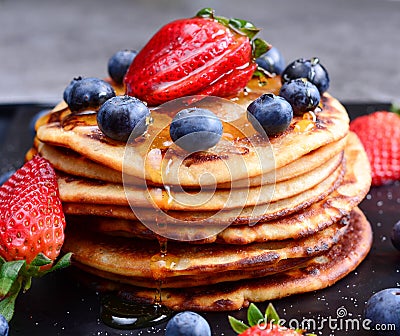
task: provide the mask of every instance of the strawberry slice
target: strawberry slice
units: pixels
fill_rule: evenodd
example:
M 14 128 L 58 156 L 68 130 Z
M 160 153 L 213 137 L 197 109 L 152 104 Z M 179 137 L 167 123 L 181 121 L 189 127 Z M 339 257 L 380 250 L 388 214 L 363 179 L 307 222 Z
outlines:
M 53 168 L 46 159 L 36 156 L 13 174 L 0 188 L 0 313 L 10 321 L 14 311 L 15 300 L 21 288 L 27 290 L 30 286 L 31 278 L 43 275 L 53 270 L 68 266 L 70 255 L 66 255 L 55 265 L 51 268 L 53 262 L 59 255 L 64 239 L 65 220 L 59 195 L 56 176 Z
M 157 32 L 137 55 L 128 70 L 124 80 L 126 87 L 126 93 L 145 101 L 151 105 L 156 105 L 173 99 L 190 95 L 205 94 L 224 96 L 232 95 L 243 89 L 251 77 L 256 68 L 254 59 L 268 50 L 270 46 L 260 39 L 253 39 L 259 30 L 252 24 L 246 21 L 215 16 L 212 9 L 206 8 L 198 13 L 196 17 L 177 20 L 167 24 Z M 233 77 L 236 81 L 230 81 Z
M 377 186 L 389 183 L 395 180 L 400 180 L 400 116 L 396 113 L 385 111 L 377 111 L 371 114 L 359 117 L 352 121 L 349 128 L 358 135 L 364 147 L 370 162 L 372 174 L 372 185 Z

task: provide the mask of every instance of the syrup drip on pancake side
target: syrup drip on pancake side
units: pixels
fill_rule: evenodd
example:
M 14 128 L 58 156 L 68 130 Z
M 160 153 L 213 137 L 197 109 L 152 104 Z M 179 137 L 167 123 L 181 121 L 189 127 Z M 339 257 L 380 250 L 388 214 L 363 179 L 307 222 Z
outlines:
M 154 302 L 151 304 L 141 303 L 124 299 L 116 295 L 109 295 L 103 298 L 102 302 L 101 317 L 104 323 L 114 328 L 126 330 L 144 328 L 154 326 L 162 323 L 169 319 L 172 315 L 173 311 L 162 305 L 162 285 L 165 278 L 165 270 L 171 269 L 176 262 L 174 257 L 167 254 L 167 239 L 161 236 L 157 235 L 159 243 L 160 249 L 159 253 L 153 256 L 150 261 L 150 266 L 154 280 L 157 284 L 154 296 Z M 166 225 L 157 223 L 160 229 L 166 229 Z

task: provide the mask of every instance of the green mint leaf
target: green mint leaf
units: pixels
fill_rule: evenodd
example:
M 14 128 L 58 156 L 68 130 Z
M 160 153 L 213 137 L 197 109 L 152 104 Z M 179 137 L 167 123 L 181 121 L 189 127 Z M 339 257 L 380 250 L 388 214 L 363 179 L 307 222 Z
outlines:
M 44 266 L 49 264 L 53 261 L 52 260 L 42 253 L 39 253 L 34 259 L 31 263 L 30 265 L 35 266 Z
M 19 260 L 17 261 L 12 261 L 4 263 L 1 267 L 0 272 L 0 298 L 1 298 L 7 295 L 17 279 L 19 274 L 21 270 L 26 264 L 25 260 Z
M 231 316 L 228 316 L 228 318 L 230 325 L 234 331 L 238 334 L 239 334 L 250 328 L 250 327 L 245 324 L 242 322 Z
M 0 255 L 0 268 L 5 262 L 6 264 L 6 260 L 2 257 Z
M 251 303 L 249 307 L 247 312 L 247 316 L 248 322 L 250 326 L 254 326 L 262 323 L 265 322 L 263 314 L 261 312 L 257 306 L 253 303 Z
M 252 41 L 252 48 L 253 56 L 255 59 L 259 57 L 268 51 L 272 46 L 265 41 L 265 40 L 258 38 L 257 38 Z
M 272 303 L 269 303 L 265 313 L 265 319 L 267 323 L 271 322 L 273 324 L 278 324 L 280 320 L 280 318 Z
M 208 8 L 204 8 L 197 12 L 196 17 L 210 18 L 214 18 L 214 9 L 207 7 Z

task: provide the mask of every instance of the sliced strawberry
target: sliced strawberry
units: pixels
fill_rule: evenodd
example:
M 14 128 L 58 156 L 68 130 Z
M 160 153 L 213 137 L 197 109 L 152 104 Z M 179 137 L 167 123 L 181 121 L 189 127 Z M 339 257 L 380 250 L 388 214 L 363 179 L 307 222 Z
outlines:
M 223 95 L 236 93 L 246 85 L 249 79 L 249 73 L 253 73 L 256 67 L 253 58 L 252 42 L 251 40 L 258 31 L 251 23 L 236 19 L 228 19 L 214 16 L 212 10 L 204 9 L 197 17 L 173 21 L 160 29 L 137 55 L 129 68 L 125 77 L 126 93 L 143 100 L 153 106 L 177 98 L 206 92 L 209 87 L 215 84 L 219 87 L 210 90 L 214 94 Z M 257 53 L 265 52 L 270 47 L 256 38 Z M 233 73 L 237 82 L 221 81 Z
M 395 180 L 400 180 L 400 117 L 395 113 L 384 111 L 378 111 L 371 114 L 359 117 L 352 121 L 350 125 L 350 130 L 354 131 L 359 137 L 364 147 L 370 161 L 372 173 L 372 185 L 377 186 L 389 183 Z
M 56 176 L 53 168 L 46 159 L 36 156 L 17 171 L 0 188 L 0 313 L 10 320 L 14 311 L 15 300 L 21 288 L 27 290 L 30 286 L 32 277 L 41 276 L 53 270 L 69 266 L 70 254 L 61 258 L 57 264 L 50 268 L 52 263 L 59 255 L 64 238 L 65 219 L 60 201 Z

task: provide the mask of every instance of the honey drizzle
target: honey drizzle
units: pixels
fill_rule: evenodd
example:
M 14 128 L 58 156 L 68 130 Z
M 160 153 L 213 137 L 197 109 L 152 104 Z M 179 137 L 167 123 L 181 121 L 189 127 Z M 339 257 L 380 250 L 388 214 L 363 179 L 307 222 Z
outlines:
M 127 301 L 117 296 L 107 296 L 103 299 L 102 306 L 101 316 L 104 323 L 114 328 L 123 329 L 137 329 L 157 325 L 164 322 L 170 318 L 173 312 L 168 308 L 162 305 L 162 287 L 165 276 L 163 270 L 171 267 L 172 263 L 171 258 L 168 254 L 168 239 L 160 235 L 157 235 L 159 246 L 159 252 L 152 257 L 150 261 L 150 266 L 156 285 L 153 304 L 146 304 Z M 161 231 L 167 229 L 167 225 L 158 221 L 158 217 L 156 214 L 156 222 L 158 227 Z

